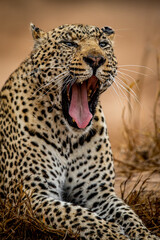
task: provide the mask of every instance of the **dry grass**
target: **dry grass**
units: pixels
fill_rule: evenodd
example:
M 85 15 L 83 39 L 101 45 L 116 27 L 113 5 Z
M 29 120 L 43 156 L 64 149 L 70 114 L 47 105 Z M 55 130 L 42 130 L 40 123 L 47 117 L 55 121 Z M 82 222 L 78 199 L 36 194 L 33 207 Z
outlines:
M 154 129 L 152 128 L 147 131 L 143 132 L 139 129 L 139 123 L 136 125 L 131 124 L 133 115 L 131 105 L 132 105 L 131 100 L 131 96 L 130 92 L 132 88 L 135 84 L 131 83 L 127 90 L 128 90 L 128 97 L 129 101 L 128 108 L 129 122 L 127 125 L 125 118 L 125 108 L 122 114 L 122 118 L 123 122 L 124 130 L 125 145 L 121 148 L 123 160 L 118 159 L 114 160 L 119 163 L 122 171 L 125 173 L 125 168 L 123 168 L 123 164 L 127 166 L 127 174 L 131 175 L 130 174 L 134 172 L 152 171 L 156 170 L 160 174 L 160 112 L 157 111 L 160 109 L 160 56 L 157 52 L 157 91 L 153 108 L 153 123 Z M 137 79 L 136 84 L 139 84 L 139 92 L 141 92 L 140 88 L 144 85 Z M 138 112 L 137 115 L 141 115 Z M 141 98 L 139 95 L 139 99 Z M 145 55 L 146 58 L 146 54 Z
M 66 234 L 65 232 L 56 230 L 49 226 L 45 225 L 45 221 L 41 221 L 36 218 L 33 211 L 30 207 L 30 201 L 28 196 L 26 194 L 26 198 L 24 201 L 22 194 L 15 205 L 11 204 L 9 200 L 4 203 L 0 202 L 0 239 L 3 240 L 36 240 L 48 240 L 52 239 L 59 240 L 66 239 L 64 240 L 78 239 L 78 235 L 74 237 L 70 233 Z M 127 186 L 131 179 L 130 177 L 120 184 L 121 192 L 121 197 L 127 204 L 131 206 L 134 210 L 140 217 L 148 228 L 149 229 L 158 236 L 160 236 L 160 192 L 151 191 L 147 191 L 146 188 L 148 178 L 142 181 L 140 177 L 128 192 Z M 22 215 L 20 213 L 20 209 L 22 205 L 25 205 L 26 213 Z
M 153 123 L 154 129 L 151 129 L 144 133 L 142 131 L 138 130 L 138 126 L 131 125 L 133 115 L 131 105 L 130 87 L 134 86 L 133 82 L 128 89 L 128 95 L 129 103 L 128 107 L 129 117 L 129 123 L 127 124 L 124 117 L 124 111 L 122 115 L 124 127 L 125 145 L 121 148 L 122 152 L 122 159 L 115 159 L 118 175 L 122 176 L 126 178 L 120 185 L 121 195 L 122 199 L 137 213 L 147 227 L 158 236 L 160 236 L 160 192 L 158 189 L 160 189 L 160 182 L 156 189 L 149 185 L 149 181 L 154 178 L 156 182 L 160 172 L 160 112 L 157 110 L 160 109 L 160 56 L 157 52 L 157 91 L 153 108 Z M 136 176 L 140 174 L 140 176 L 135 183 L 132 178 L 132 176 Z M 144 83 L 139 83 L 138 79 L 136 83 L 140 85 L 139 86 L 140 91 Z M 146 177 L 143 181 L 143 174 L 146 175 L 146 171 L 149 175 L 149 177 Z M 144 59 L 146 60 L 148 53 L 144 52 Z M 142 63 L 143 67 L 145 64 L 143 61 Z M 139 100 L 141 97 L 139 95 Z
M 121 197 L 128 205 L 132 207 L 132 208 L 142 220 L 145 225 L 146 225 L 148 229 L 158 236 L 160 237 L 160 193 L 159 191 L 147 190 L 147 181 L 148 181 L 150 177 L 146 178 L 142 181 L 142 176 L 140 176 L 135 183 L 132 188 L 128 192 L 127 187 L 127 185 L 130 181 L 131 177 L 129 177 L 123 182 L 122 182 L 120 186 L 121 190 Z M 159 186 L 160 188 L 160 183 Z
M 11 204 L 9 200 L 6 200 L 4 204 L 1 200 L 0 203 L 0 239 L 3 240 L 37 240 L 48 240 L 52 239 L 59 240 L 66 239 L 64 240 L 78 239 L 78 235 L 74 236 L 70 233 L 65 233 L 64 231 L 58 230 L 55 229 L 50 226 L 45 225 L 45 220 L 41 221 L 36 218 L 34 214 L 34 213 L 30 207 L 30 200 L 26 193 L 25 195 L 26 197 L 24 201 L 22 196 L 21 195 L 15 205 Z M 20 209 L 22 205 L 25 206 L 26 212 L 24 215 L 20 214 Z

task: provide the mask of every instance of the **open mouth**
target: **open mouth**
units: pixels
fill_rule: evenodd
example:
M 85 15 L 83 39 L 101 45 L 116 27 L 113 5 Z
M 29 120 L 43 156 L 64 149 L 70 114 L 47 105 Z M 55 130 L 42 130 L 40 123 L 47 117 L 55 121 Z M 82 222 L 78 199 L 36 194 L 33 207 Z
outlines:
M 82 129 L 83 128 L 87 127 L 90 123 L 95 112 L 95 109 L 97 105 L 99 94 L 99 89 L 100 83 L 98 79 L 98 78 L 93 75 L 93 76 L 86 80 L 81 83 L 75 83 L 71 86 L 70 84 L 63 90 L 62 95 L 62 107 L 64 116 L 67 120 L 70 125 L 74 127 Z

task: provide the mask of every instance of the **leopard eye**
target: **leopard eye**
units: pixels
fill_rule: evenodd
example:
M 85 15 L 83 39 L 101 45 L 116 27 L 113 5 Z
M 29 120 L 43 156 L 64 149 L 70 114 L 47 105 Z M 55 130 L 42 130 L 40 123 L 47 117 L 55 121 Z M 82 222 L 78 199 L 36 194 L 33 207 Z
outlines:
M 70 41 L 63 41 L 60 43 L 63 43 L 69 47 L 78 47 L 78 44 L 76 42 Z
M 106 41 L 101 41 L 100 43 L 99 41 L 99 46 L 102 48 L 106 47 L 108 44 L 108 42 Z

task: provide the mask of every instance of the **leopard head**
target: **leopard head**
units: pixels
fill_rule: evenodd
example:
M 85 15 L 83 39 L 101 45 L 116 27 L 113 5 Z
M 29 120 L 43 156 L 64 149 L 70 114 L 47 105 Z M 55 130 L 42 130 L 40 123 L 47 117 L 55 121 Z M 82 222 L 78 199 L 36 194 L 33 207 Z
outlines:
M 36 27 L 32 23 L 31 28 L 33 37 L 35 41 L 34 49 L 32 53 L 32 61 L 39 75 L 38 79 L 40 79 L 42 84 L 46 84 L 50 85 L 50 91 L 52 91 L 56 97 L 56 103 L 62 111 L 65 118 L 70 126 L 81 129 L 85 128 L 90 124 L 95 113 L 96 107 L 98 103 L 99 95 L 107 89 L 112 83 L 116 74 L 117 64 L 113 49 L 113 42 L 114 32 L 110 27 L 105 27 L 101 29 L 97 27 L 79 24 L 80 25 L 63 25 L 49 32 L 45 32 Z

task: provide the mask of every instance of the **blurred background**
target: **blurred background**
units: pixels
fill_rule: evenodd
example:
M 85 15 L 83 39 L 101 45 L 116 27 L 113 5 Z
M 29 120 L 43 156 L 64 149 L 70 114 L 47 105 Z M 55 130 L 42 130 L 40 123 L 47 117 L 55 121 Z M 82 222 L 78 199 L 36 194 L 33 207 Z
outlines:
M 129 99 L 129 105 L 131 102 L 132 108 L 128 107 L 128 94 L 121 85 L 121 91 L 115 84 L 102 95 L 101 99 L 107 122 L 109 129 L 110 136 L 113 148 L 122 143 L 123 136 L 122 111 L 125 107 L 125 118 L 130 121 L 126 112 L 130 109 L 132 113 L 133 128 L 136 128 L 140 126 L 143 130 L 147 128 L 151 129 L 152 125 L 153 108 L 157 85 L 157 74 L 160 44 L 160 1 L 144 1 L 98 0 L 38 0 L 0 0 L 0 89 L 12 71 L 16 69 L 22 60 L 28 56 L 33 46 L 33 41 L 31 36 L 29 24 L 32 22 L 38 27 L 47 31 L 55 27 L 65 23 L 80 23 L 94 25 L 99 27 L 108 26 L 112 27 L 116 31 L 115 40 L 115 53 L 117 57 L 119 65 L 119 72 L 116 82 L 124 86 L 127 82 L 133 89 L 139 98 L 139 103 L 135 102 L 135 97 L 130 101 L 131 93 Z M 136 86 L 132 81 L 138 81 Z

